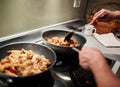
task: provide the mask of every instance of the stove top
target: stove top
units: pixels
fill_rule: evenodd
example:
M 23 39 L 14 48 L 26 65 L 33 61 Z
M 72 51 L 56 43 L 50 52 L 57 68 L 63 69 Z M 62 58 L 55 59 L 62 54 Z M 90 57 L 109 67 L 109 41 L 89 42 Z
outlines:
M 68 59 L 66 62 L 64 58 L 67 58 L 68 57 L 69 59 L 70 55 L 69 57 L 67 56 L 63 56 L 65 57 L 58 56 L 60 55 L 56 53 L 57 57 L 57 61 L 54 67 L 52 68 L 51 73 L 54 80 L 54 83 L 52 87 L 96 87 L 96 83 L 93 75 L 91 71 L 84 70 L 83 68 L 79 66 L 78 60 L 74 61 L 76 62 L 72 61 L 68 62 Z M 107 59 L 110 66 L 112 64 L 113 60 L 109 60 Z M 43 43 L 42 40 L 40 40 L 36 42 L 35 43 L 41 44 Z M 77 59 L 78 55 L 77 54 L 73 56 L 72 57 L 73 57 Z M 35 87 L 42 87 L 38 85 L 38 86 Z
M 54 79 L 55 79 L 53 87 L 97 87 L 96 84 L 94 77 L 91 71 L 84 70 L 83 68 L 79 66 L 78 68 L 78 66 L 75 68 L 70 69 L 70 67 L 68 68 L 69 67 L 65 65 L 61 62 L 63 61 L 58 61 L 54 67 L 52 68 L 51 72 Z M 112 64 L 115 62 L 112 60 L 106 59 L 110 67 L 112 67 Z
M 48 86 L 49 85 L 45 86 L 46 85 L 42 86 L 38 83 L 40 83 L 39 79 L 36 79 L 37 83 L 38 84 L 35 84 L 31 82 L 32 84 L 32 85 L 28 85 L 26 86 L 25 84 L 21 84 L 23 85 L 19 87 L 97 87 L 96 84 L 95 79 L 94 81 L 94 77 L 92 73 L 93 72 L 87 71 L 85 70 L 80 67 L 79 68 L 73 71 L 61 71 L 63 70 L 59 71 L 58 69 L 58 72 L 56 68 L 56 71 L 54 68 L 50 71 L 53 78 L 53 84 Z M 48 83 L 43 83 L 46 84 L 50 84 Z M 16 86 L 14 87 L 18 87 L 20 86 Z M 12 86 L 7 86 L 10 87 Z M 29 84 L 29 82 L 27 83 Z M 16 83 L 15 85 L 17 85 Z
M 91 72 L 83 70 L 84 69 L 80 68 L 74 71 L 63 72 L 57 71 L 52 70 L 52 74 L 55 79 L 55 82 L 53 87 L 96 87 L 95 81 L 93 76 Z
M 53 84 L 50 86 L 47 87 L 96 87 L 96 83 L 94 79 L 94 77 L 91 71 L 87 71 L 83 69 L 83 68 L 79 66 L 78 61 L 79 60 L 75 60 L 78 62 L 70 61 L 68 64 L 66 61 L 62 61 L 64 60 L 65 57 L 63 58 L 57 55 L 57 57 L 59 57 L 55 65 L 50 71 L 53 78 Z M 32 84 L 35 86 L 23 86 L 26 87 L 44 87 L 40 85 L 38 84 L 40 83 L 38 79 L 35 80 L 39 83 L 35 84 Z M 112 63 L 113 62 L 115 61 L 107 59 L 110 66 Z M 42 43 L 41 41 L 43 40 L 40 40 L 34 43 L 40 44 Z M 75 57 L 79 56 L 77 55 L 73 56 Z M 48 83 L 43 83 L 46 84 Z M 77 57 L 76 59 L 78 59 Z M 63 60 L 61 60 L 62 58 Z M 43 86 L 45 87 L 47 86 Z

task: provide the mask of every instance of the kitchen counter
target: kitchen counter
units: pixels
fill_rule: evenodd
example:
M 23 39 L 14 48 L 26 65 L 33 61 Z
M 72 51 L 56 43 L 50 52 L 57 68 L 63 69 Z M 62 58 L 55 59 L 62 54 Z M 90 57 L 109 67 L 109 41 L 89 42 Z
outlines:
M 9 36 L 10 37 L 0 38 L 0 47 L 7 44 L 15 42 L 35 42 L 39 40 L 40 40 L 42 31 L 48 29 L 69 29 L 65 26 L 69 25 L 73 25 L 77 27 L 84 25 L 79 21 L 75 21 L 77 22 L 72 22 L 64 24 L 60 24 L 53 26 L 46 27 L 37 29 L 23 33 L 15 35 Z M 86 46 L 98 48 L 103 53 L 105 57 L 111 59 L 115 60 L 120 61 L 120 48 L 107 48 L 105 47 L 97 41 L 94 37 L 95 36 L 87 36 L 83 34 L 85 33 L 76 31 L 74 31 L 86 37 L 87 41 L 85 45 Z
M 108 58 L 115 60 L 113 59 L 120 61 L 120 48 L 116 48 L 112 47 L 113 48 L 106 47 L 104 46 L 93 37 L 95 36 L 89 36 L 83 35 L 86 37 L 87 41 L 87 44 L 86 42 L 85 46 L 92 47 L 99 49 L 104 55 L 107 59 Z

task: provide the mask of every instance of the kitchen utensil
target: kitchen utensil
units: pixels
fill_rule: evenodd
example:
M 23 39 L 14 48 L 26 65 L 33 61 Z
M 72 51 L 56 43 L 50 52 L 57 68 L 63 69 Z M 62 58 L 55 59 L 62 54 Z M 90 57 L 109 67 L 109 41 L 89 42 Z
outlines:
M 74 33 L 73 31 L 69 33 L 65 36 L 64 41 L 68 41 L 69 42 Z
M 56 55 L 54 51 L 50 48 L 44 45 L 39 44 L 27 43 L 11 43 L 13 44 L 9 44 L 4 46 L 0 48 L 0 59 L 5 58 L 3 57 L 7 56 L 7 51 L 12 49 L 13 51 L 13 49 L 17 50 L 21 50 L 21 48 L 23 48 L 27 50 L 31 50 L 40 55 L 43 55 L 50 60 L 52 64 L 49 66 L 47 70 L 41 73 L 36 74 L 28 76 L 14 76 L 8 75 L 4 73 L 0 73 L 0 84 L 1 82 L 0 86 L 4 87 L 8 86 L 6 87 L 24 87 L 22 86 L 30 87 L 34 87 L 34 85 L 39 83 L 41 86 L 42 87 L 53 87 L 53 83 L 54 83 L 52 76 L 50 72 L 51 68 L 53 67 L 56 62 Z M 48 83 L 46 84 L 43 83 Z M 13 84 L 18 84 L 16 85 Z M 37 82 L 36 80 L 37 78 Z

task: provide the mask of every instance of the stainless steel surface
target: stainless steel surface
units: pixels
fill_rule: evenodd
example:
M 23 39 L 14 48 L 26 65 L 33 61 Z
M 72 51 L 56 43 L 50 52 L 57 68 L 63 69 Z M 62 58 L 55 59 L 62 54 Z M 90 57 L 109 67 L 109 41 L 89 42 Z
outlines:
M 112 47 L 112 48 L 107 47 L 109 48 L 105 47 L 94 38 L 94 36 L 85 36 L 87 39 L 87 43 L 84 45 L 87 46 L 97 48 L 104 54 L 112 54 L 113 56 L 118 55 L 120 55 L 120 48 L 116 48 Z
M 118 71 L 120 67 L 120 62 L 116 61 L 118 62 L 115 62 L 114 66 L 112 68 L 113 73 L 116 74 L 117 74 Z
M 65 25 L 59 25 L 52 27 L 40 29 L 35 30 L 37 31 L 33 31 L 30 33 L 25 34 L 18 36 L 17 36 L 7 39 L 3 40 L 3 39 L 1 40 L 0 38 L 0 47 L 1 47 L 7 44 L 17 42 L 28 42 L 40 44 L 42 43 L 41 36 L 41 35 L 43 31 L 49 29 L 47 30 L 52 29 L 70 29 L 65 26 L 68 24 L 63 24 Z M 106 58 L 111 60 L 120 61 L 120 48 L 107 48 L 100 44 L 94 37 L 95 36 L 88 36 L 84 35 L 83 30 L 82 32 L 76 31 L 75 32 L 80 34 L 86 37 L 87 41 L 88 42 L 84 45 L 86 46 L 98 48 L 103 53 L 105 57 Z M 66 77 L 66 75 L 65 74 L 61 75 L 62 74 L 58 75 L 60 73 L 57 73 L 56 76 L 57 77 L 55 81 L 59 82 L 60 82 L 60 84 L 64 86 L 61 87 L 73 87 L 72 84 L 73 83 L 69 83 L 71 79 L 72 78 Z M 69 24 L 76 26 L 77 27 L 78 27 L 82 26 L 80 21 L 76 21 L 78 22 L 73 22 Z M 119 67 L 117 70 L 113 68 L 113 70 L 112 68 L 113 72 L 118 73 L 120 69 Z M 112 66 L 116 67 L 116 63 L 115 62 L 115 66 L 113 62 L 113 65 Z M 59 79 L 63 79 L 63 81 L 61 82 L 59 80 Z M 53 87 L 59 87 L 61 86 L 56 86 L 56 85 Z M 66 86 L 66 85 L 67 82 L 67 85 L 70 85 L 68 86 Z M 78 52 L 80 51 L 78 50 L 77 50 Z M 85 72 L 81 73 L 84 74 L 84 73 Z M 81 76 L 81 75 L 82 74 L 78 75 Z
M 41 34 L 44 30 L 51 29 L 70 29 L 65 26 L 69 25 L 71 25 L 69 24 L 76 26 L 74 27 L 79 27 L 83 25 L 82 22 L 78 21 L 74 22 L 72 22 L 68 24 L 63 24 L 65 25 L 61 24 L 63 25 L 59 25 L 52 27 L 40 29 L 38 29 L 29 33 L 22 35 L 19 36 L 21 37 L 15 36 L 10 39 L 10 38 L 6 40 L 5 38 L 5 40 L 1 39 L 0 40 L 0 47 L 10 43 L 17 42 L 35 42 L 41 40 Z M 82 32 L 76 31 L 75 32 L 80 34 L 86 37 L 87 41 L 85 45 L 86 46 L 97 48 L 106 56 L 108 57 L 106 58 L 114 59 L 120 61 L 120 48 L 107 48 L 105 47 L 97 41 L 94 37 L 95 36 L 88 36 L 84 35 L 83 30 Z
M 65 26 L 68 28 L 72 30 L 75 30 L 81 32 L 84 28 L 84 26 L 78 27 L 74 27 L 76 26 L 68 25 L 70 26 Z

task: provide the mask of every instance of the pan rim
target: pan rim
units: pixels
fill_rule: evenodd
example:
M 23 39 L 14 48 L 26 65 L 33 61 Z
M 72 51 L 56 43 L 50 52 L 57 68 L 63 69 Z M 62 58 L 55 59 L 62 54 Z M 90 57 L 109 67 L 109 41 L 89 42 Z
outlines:
M 73 48 L 69 46 L 62 46 L 54 44 L 51 43 L 45 40 L 44 34 L 49 32 L 56 31 L 64 32 L 68 33 L 74 30 L 70 30 L 60 29 L 54 30 L 56 29 L 50 29 L 48 30 L 44 30 L 42 33 L 42 37 L 41 37 L 43 41 L 45 41 L 47 43 L 57 47 L 64 48 Z M 87 41 L 87 40 L 83 35 L 79 34 L 76 32 L 74 32 L 75 34 L 79 36 L 85 40 L 83 44 L 81 45 L 80 43 L 80 46 L 74 46 L 77 48 L 84 45 Z

